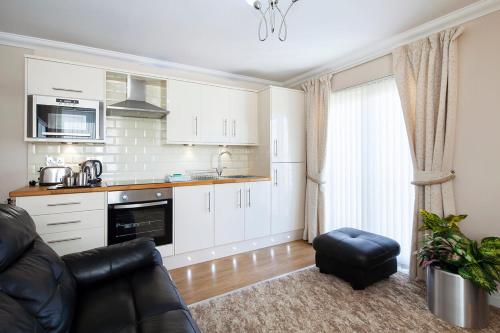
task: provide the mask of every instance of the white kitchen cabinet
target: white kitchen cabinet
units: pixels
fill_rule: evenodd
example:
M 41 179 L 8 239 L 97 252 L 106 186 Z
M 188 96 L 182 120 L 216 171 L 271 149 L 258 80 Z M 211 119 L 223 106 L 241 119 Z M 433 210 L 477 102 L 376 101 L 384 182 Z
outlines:
M 201 92 L 202 108 L 201 117 L 202 121 L 201 140 L 204 143 L 228 143 L 231 138 L 230 120 L 229 111 L 229 93 L 230 89 L 207 85 L 201 85 Z
M 201 137 L 201 119 L 200 115 L 202 103 L 201 100 L 201 85 L 199 84 L 182 81 L 172 80 L 168 80 L 167 85 L 167 108 L 170 112 L 167 118 L 167 143 L 181 144 L 186 143 L 196 143 L 200 141 Z
M 104 70 L 87 66 L 77 65 L 53 61 L 41 60 L 39 59 L 27 58 L 27 94 L 43 95 L 70 98 L 97 100 L 103 101 L 105 90 L 105 74 Z
M 79 252 L 101 247 L 105 245 L 105 233 L 104 228 L 96 228 L 94 229 L 83 229 L 61 232 L 56 233 L 40 234 L 41 238 L 60 256 L 71 253 Z
M 256 93 L 242 90 L 230 90 L 229 95 L 230 133 L 230 142 L 238 144 L 258 144 L 258 98 Z
M 214 210 L 215 206 L 214 185 L 204 185 L 200 186 L 174 187 L 174 239 L 175 255 L 192 251 L 213 247 L 214 245 Z
M 98 210 L 104 210 L 106 205 L 105 192 L 98 192 L 96 193 L 87 193 L 67 194 L 40 196 L 35 196 L 21 197 L 16 199 L 16 204 L 26 210 L 31 216 L 51 214 L 68 213 L 79 211 Z
M 16 198 L 16 205 L 26 210 L 32 216 L 37 231 L 45 242 L 60 255 L 88 250 L 106 245 L 105 235 L 106 221 L 106 193 L 102 192 L 96 193 L 83 193 L 39 196 L 21 197 Z
M 272 162 L 305 162 L 306 156 L 306 135 L 304 97 L 304 92 L 281 88 L 272 87 L 270 96 L 271 100 L 271 146 Z
M 272 234 L 276 234 L 305 228 L 304 227 L 305 191 L 305 180 L 306 174 L 305 163 L 273 163 L 272 168 L 272 221 L 271 225 Z
M 243 241 L 245 237 L 245 205 L 244 201 L 245 191 L 245 183 L 236 183 L 232 184 L 225 184 L 215 185 L 215 246 Z
M 264 181 L 262 182 L 251 182 L 245 184 L 245 240 L 268 236 L 271 232 L 271 182 Z

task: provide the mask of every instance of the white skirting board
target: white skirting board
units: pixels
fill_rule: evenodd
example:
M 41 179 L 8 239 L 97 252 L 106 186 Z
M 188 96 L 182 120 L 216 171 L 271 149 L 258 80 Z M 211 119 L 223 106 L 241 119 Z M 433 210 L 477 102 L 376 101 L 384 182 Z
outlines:
M 219 246 L 201 250 L 185 253 L 163 258 L 164 266 L 168 269 L 173 269 L 191 265 L 216 259 L 263 248 L 296 240 L 302 239 L 303 233 L 303 229 L 299 230 L 273 235 L 251 240 Z
M 489 304 L 495 307 L 500 308 L 500 292 L 498 292 L 489 296 Z

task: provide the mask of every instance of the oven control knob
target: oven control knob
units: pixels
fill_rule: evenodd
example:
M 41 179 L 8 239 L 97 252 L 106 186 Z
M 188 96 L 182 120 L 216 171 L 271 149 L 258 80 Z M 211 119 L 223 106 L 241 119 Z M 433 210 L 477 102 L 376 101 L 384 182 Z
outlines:
M 127 201 L 128 199 L 128 195 L 124 194 L 124 196 L 123 194 L 121 198 L 123 199 L 121 200 Z
M 160 192 L 156 193 L 156 197 L 159 198 L 163 197 L 162 196 L 162 194 L 163 193 Z

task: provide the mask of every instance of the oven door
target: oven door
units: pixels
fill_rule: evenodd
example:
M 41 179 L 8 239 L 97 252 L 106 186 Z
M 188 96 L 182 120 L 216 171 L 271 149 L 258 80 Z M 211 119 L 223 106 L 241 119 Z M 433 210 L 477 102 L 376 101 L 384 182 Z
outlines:
M 34 137 L 39 138 L 79 139 L 92 140 L 100 139 L 99 130 L 99 111 L 100 105 L 98 101 L 68 99 L 46 96 L 33 96 L 33 113 L 34 117 L 33 122 L 34 126 L 33 129 Z
M 108 205 L 108 245 L 115 244 L 141 237 L 148 237 L 153 238 L 157 246 L 169 244 L 172 244 L 173 230 L 172 199 L 159 201 L 127 204 L 116 204 Z

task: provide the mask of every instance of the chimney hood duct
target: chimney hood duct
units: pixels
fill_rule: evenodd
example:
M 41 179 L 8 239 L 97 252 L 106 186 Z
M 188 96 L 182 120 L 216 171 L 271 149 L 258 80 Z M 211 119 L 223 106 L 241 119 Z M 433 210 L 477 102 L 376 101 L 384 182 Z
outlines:
M 112 104 L 107 106 L 107 115 L 129 117 L 159 119 L 163 118 L 170 112 L 167 110 L 147 102 L 145 101 L 146 93 L 147 78 L 129 75 L 128 73 L 127 78 L 127 100 Z

